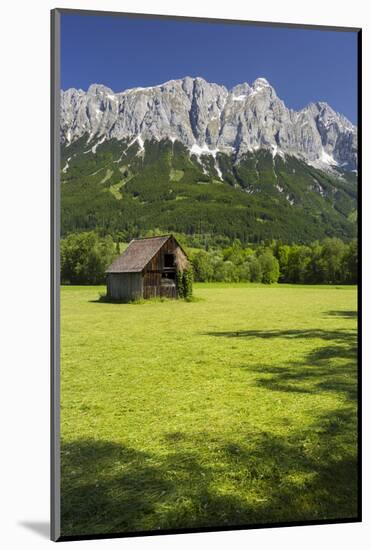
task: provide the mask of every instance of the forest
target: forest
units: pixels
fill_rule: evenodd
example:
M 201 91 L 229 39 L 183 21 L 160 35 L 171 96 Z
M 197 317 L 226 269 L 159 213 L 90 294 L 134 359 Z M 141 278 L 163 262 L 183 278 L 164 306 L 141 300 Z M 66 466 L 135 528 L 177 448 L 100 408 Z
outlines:
M 190 240 L 184 235 L 174 235 L 184 248 L 192 264 L 194 281 L 199 282 L 259 282 L 267 284 L 278 283 L 319 284 L 356 284 L 358 269 L 358 248 L 356 239 L 346 242 L 336 238 L 327 238 L 322 241 L 315 241 L 309 244 L 286 244 L 278 240 L 254 244 L 244 245 L 237 239 L 227 245 L 202 243 L 202 238 Z M 61 240 L 61 281 L 65 284 L 104 284 L 106 269 L 113 259 L 125 249 L 127 243 L 115 242 L 111 236 L 100 237 L 96 232 L 88 231 L 69 235 Z M 155 232 L 149 232 L 144 236 L 154 236 Z

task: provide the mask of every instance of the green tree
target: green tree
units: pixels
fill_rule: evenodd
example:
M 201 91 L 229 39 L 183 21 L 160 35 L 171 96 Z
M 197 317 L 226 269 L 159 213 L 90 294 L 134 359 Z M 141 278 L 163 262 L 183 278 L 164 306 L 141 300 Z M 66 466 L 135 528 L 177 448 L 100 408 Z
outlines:
M 192 259 L 192 263 L 194 272 L 194 276 L 196 281 L 204 282 L 211 281 L 213 274 L 213 267 L 211 261 L 210 254 L 203 250 L 201 250 L 195 254 Z
M 251 276 L 250 263 L 249 261 L 246 261 L 238 267 L 238 277 L 240 281 L 242 281 L 247 282 L 251 280 Z
M 343 263 L 346 250 L 345 244 L 340 239 L 334 238 L 326 238 L 323 243 L 322 252 L 320 261 L 324 276 L 324 282 L 331 283 L 339 283 L 343 281 Z
M 279 271 L 279 264 L 278 260 L 274 257 L 272 252 L 269 250 L 267 250 L 260 255 L 258 259 L 261 267 L 261 271 L 262 275 L 261 280 L 263 283 L 268 284 L 276 283 L 278 280 L 280 272 Z
M 320 283 L 324 281 L 324 277 L 323 268 L 321 260 L 322 254 L 322 245 L 317 241 L 311 244 L 311 251 L 310 258 L 309 262 L 307 266 L 307 272 L 306 276 L 305 283 Z
M 250 275 L 250 281 L 253 282 L 257 282 L 255 283 L 261 282 L 262 278 L 262 270 L 261 265 L 259 261 L 256 257 L 255 254 L 254 256 L 250 256 L 247 260 L 248 265 L 249 263 Z
M 215 265 L 214 278 L 215 281 L 224 282 L 236 282 L 239 280 L 238 275 L 238 270 L 236 266 L 230 261 L 220 261 Z
M 295 245 L 290 248 L 290 250 L 288 258 L 286 276 L 288 282 L 297 283 L 305 283 L 308 273 L 308 267 L 310 263 L 311 257 L 311 249 L 306 246 Z
M 280 279 L 279 277 L 280 282 L 286 282 L 288 275 L 288 263 L 290 251 L 290 245 L 283 245 L 280 243 L 276 245 L 275 256 L 279 262 L 280 274 Z
M 353 284 L 357 284 L 358 278 L 358 248 L 357 241 L 353 240 L 348 245 L 343 257 L 343 272 L 344 282 Z
M 62 283 L 81 284 L 98 284 L 104 282 L 106 269 L 116 255 L 115 244 L 113 239 L 109 236 L 100 239 L 95 232 L 84 232 L 82 233 L 72 234 L 61 240 L 60 254 L 61 258 L 61 277 Z
M 244 260 L 244 251 L 242 248 L 241 243 L 239 239 L 235 239 L 233 242 L 232 246 L 224 249 L 223 252 L 223 259 L 226 261 L 230 261 L 236 265 L 240 265 Z

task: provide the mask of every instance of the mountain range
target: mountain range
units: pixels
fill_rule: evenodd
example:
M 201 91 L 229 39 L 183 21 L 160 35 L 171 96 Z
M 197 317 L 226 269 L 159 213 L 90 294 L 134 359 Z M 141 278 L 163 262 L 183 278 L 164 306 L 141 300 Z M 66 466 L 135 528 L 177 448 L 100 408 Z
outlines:
M 118 93 L 103 85 L 93 84 L 85 91 L 72 88 L 61 92 L 62 196 L 67 204 L 65 231 L 84 229 L 93 218 L 100 228 L 104 223 L 107 231 L 159 228 L 195 233 L 199 219 L 204 231 L 255 239 L 270 237 L 305 240 L 331 235 L 350 237 L 355 235 L 357 166 L 357 129 L 345 116 L 336 112 L 325 102 L 313 102 L 298 112 L 288 108 L 265 78 L 259 78 L 250 85 L 245 82 L 230 89 L 199 77 L 187 77 L 146 88 L 134 88 Z M 104 221 L 107 208 L 108 202 L 111 219 Z M 224 223 L 219 223 L 222 210 Z M 91 211 L 93 202 L 95 206 L 94 216 Z M 192 205 L 196 215 L 191 214 Z

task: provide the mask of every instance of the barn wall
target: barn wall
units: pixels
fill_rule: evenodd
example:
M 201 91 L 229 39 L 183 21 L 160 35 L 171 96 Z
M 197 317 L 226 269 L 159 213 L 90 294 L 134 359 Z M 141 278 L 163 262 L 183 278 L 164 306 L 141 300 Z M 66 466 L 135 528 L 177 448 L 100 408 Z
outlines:
M 110 298 L 121 300 L 132 300 L 141 298 L 143 295 L 143 279 L 141 273 L 111 273 L 107 275 L 107 293 Z
M 144 273 L 143 282 L 143 298 L 149 298 L 158 297 L 160 296 L 161 278 L 161 272 L 150 272 L 148 271 Z
M 175 284 L 162 284 L 162 274 L 159 272 L 148 272 L 144 274 L 143 283 L 143 295 L 144 299 L 162 297 L 175 298 L 177 297 L 177 293 Z
M 175 278 L 173 284 L 169 281 L 164 281 L 164 271 L 176 273 L 176 265 L 173 269 L 165 268 L 165 254 L 174 254 L 175 256 L 180 255 L 187 261 L 184 254 L 174 239 L 169 239 L 162 247 L 147 265 L 144 270 L 143 285 L 143 297 L 146 298 L 165 297 L 172 298 L 177 298 L 177 291 L 175 283 Z

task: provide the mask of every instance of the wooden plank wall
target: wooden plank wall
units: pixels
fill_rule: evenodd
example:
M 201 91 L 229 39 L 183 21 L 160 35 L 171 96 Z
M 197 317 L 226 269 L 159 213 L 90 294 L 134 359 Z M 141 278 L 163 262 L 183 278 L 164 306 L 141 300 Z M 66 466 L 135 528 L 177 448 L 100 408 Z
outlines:
M 143 279 L 141 273 L 110 273 L 107 277 L 107 292 L 110 298 L 121 300 L 132 300 L 141 298 L 143 295 Z
M 143 279 L 143 296 L 145 299 L 152 298 L 160 296 L 161 278 L 161 272 L 145 272 Z
M 143 287 L 143 297 L 146 299 L 160 297 L 177 298 L 176 286 L 164 285 L 159 284 L 158 286 L 152 285 L 153 286 L 147 285 Z

